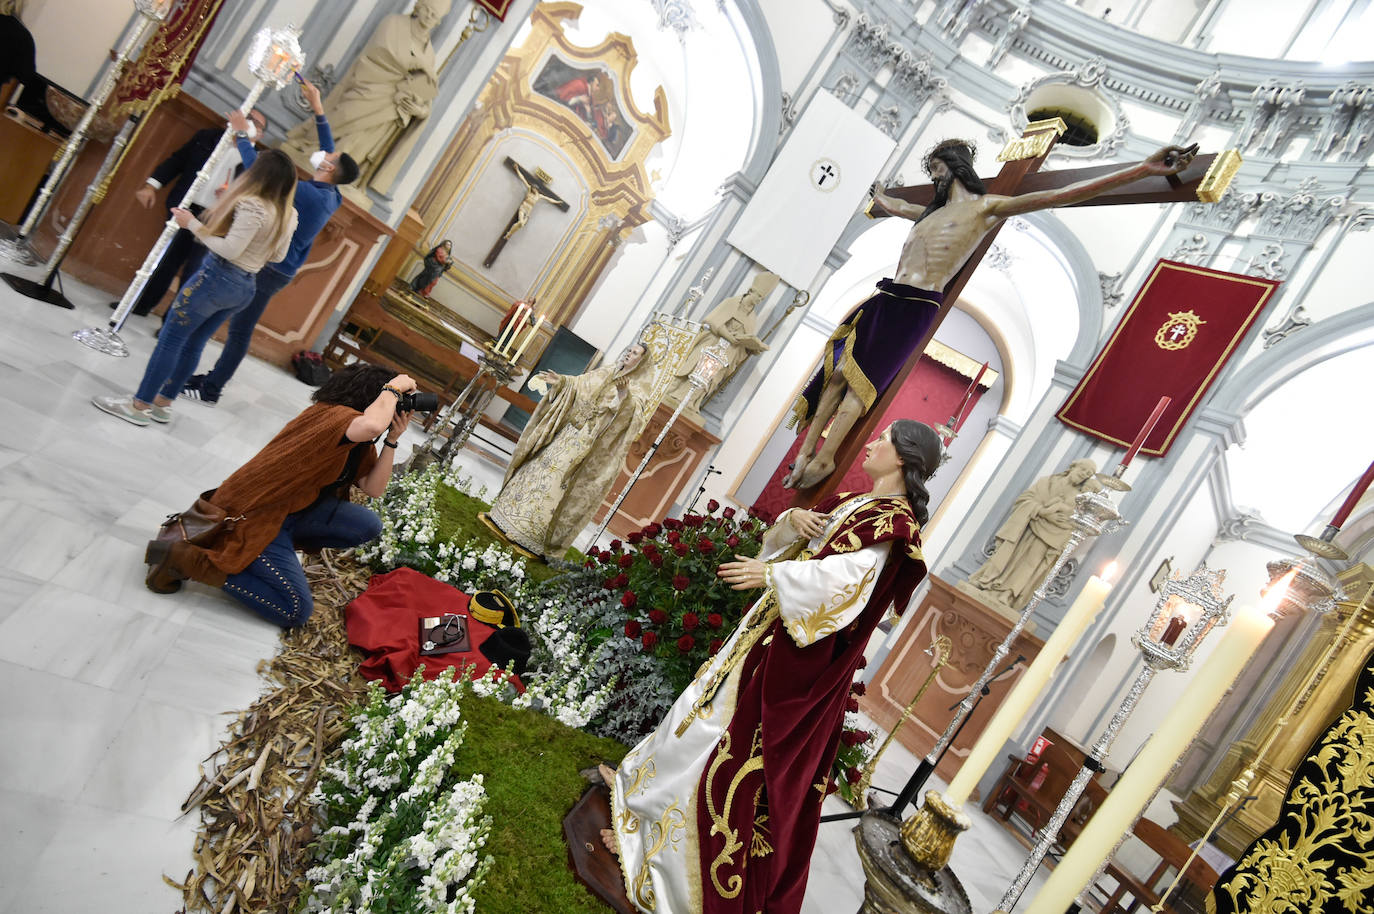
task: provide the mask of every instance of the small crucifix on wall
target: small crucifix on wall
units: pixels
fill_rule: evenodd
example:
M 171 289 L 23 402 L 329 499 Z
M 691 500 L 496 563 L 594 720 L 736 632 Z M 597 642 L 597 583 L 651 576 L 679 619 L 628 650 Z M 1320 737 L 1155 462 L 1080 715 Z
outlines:
M 565 213 L 570 207 L 569 203 L 554 193 L 550 186 L 552 177 L 541 168 L 536 168 L 533 174 L 510 157 L 506 157 L 504 163 L 515 175 L 525 187 L 525 193 L 502 235 L 498 238 L 483 263 L 483 267 L 491 267 L 510 238 L 525 226 L 536 204 L 541 201 L 549 202 Z

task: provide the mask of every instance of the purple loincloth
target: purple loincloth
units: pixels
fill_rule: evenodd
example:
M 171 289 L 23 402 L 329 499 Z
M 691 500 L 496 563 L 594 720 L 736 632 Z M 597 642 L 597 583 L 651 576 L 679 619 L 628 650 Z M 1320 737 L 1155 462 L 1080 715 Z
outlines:
M 795 402 L 791 424 L 805 427 L 815 415 L 822 391 L 836 370 L 843 374 L 849 387 L 860 399 L 866 413 L 894 380 L 936 316 L 943 300 L 943 292 L 925 290 L 883 278 L 877 285 L 877 291 L 849 314 L 830 337 L 821 367 Z

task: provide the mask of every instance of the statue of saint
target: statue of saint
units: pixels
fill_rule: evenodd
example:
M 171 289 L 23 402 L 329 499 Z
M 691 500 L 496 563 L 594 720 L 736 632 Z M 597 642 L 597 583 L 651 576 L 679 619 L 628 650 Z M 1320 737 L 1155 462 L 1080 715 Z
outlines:
M 768 346 L 758 338 L 755 309 L 777 285 L 779 277 L 770 271 L 757 274 L 750 288 L 741 295 L 725 299 L 708 314 L 689 354 L 664 397 L 681 403 L 681 398 L 691 396 L 694 391 L 688 379 L 706 348 L 718 346 L 721 341 L 726 342 L 725 355 L 729 363 L 708 387 L 702 388 L 696 400 L 686 404 L 686 409 L 695 409 L 712 395 L 750 356 L 767 350 Z
M 1020 611 L 1054 564 L 1072 532 L 1071 516 L 1075 509 L 1075 498 L 1079 493 L 1100 491 L 1102 485 L 1095 479 L 1096 465 L 1091 459 L 1074 460 L 1063 472 L 1039 479 L 1016 499 L 1010 514 L 995 534 L 995 550 L 983 565 L 958 587 L 987 603 Z
M 561 558 L 604 500 L 632 445 L 647 425 L 656 404 L 649 399 L 654 377 L 654 364 L 645 358 L 646 346 L 637 343 L 627 348 L 615 363 L 577 376 L 563 376 L 547 370 L 536 376 L 550 387 L 536 408 L 518 442 L 501 489 L 483 520 L 507 541 L 539 557 Z
M 360 176 L 354 187 L 372 186 L 388 189 L 399 174 L 399 167 L 418 138 L 420 126 L 429 115 L 438 89 L 438 67 L 430 35 L 450 8 L 451 0 L 418 0 L 409 16 L 398 14 L 385 17 L 361 53 L 325 101 L 325 110 L 337 147 L 349 153 L 359 165 Z M 307 121 L 290 130 L 282 149 L 304 167 L 315 147 L 315 127 Z
M 431 250 L 424 258 L 421 270 L 411 282 L 412 290 L 426 297 L 430 295 L 442 274 L 452 267 L 452 244 L 451 240 L 446 239 Z
M 988 194 L 972 166 L 973 146 L 962 140 L 947 140 L 937 145 L 926 157 L 925 166 L 935 185 L 935 198 L 924 209 L 877 190 L 873 206 L 915 222 L 900 254 L 895 279 L 882 279 L 875 294 L 853 309 L 829 339 L 823 363 L 794 406 L 793 423 L 805 428 L 805 438 L 783 486 L 806 489 L 817 485 L 835 470 L 834 455 L 856 421 L 871 408 L 893 381 L 939 311 L 944 290 L 991 229 L 1009 217 L 1088 200 L 1104 192 L 1148 176 L 1176 174 L 1194 158 L 1198 146 L 1162 148 L 1141 163 L 1058 189 L 1009 196 Z M 818 452 L 815 447 L 828 424 L 827 438 Z

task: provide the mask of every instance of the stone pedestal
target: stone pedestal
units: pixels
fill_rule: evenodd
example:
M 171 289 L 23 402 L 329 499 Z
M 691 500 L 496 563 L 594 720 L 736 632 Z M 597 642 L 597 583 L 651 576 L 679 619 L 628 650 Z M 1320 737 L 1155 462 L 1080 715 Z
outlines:
M 110 183 L 104 200 L 92 210 L 63 263 L 62 271 L 107 293 L 114 299 L 119 299 L 164 227 L 165 212 L 160 204 L 147 210 L 133 200 L 156 165 L 185 143 L 197 129 L 222 125 L 224 118 L 182 92 L 157 107 L 143 124 Z M 376 245 L 393 233 L 386 225 L 346 200 L 317 238 L 309 258 L 289 285 L 276 295 L 256 328 L 250 352 L 285 368 L 294 352 L 309 348 L 322 331 L 329 316 L 360 273 Z M 88 142 L 32 236 L 35 248 L 43 257 L 54 248 L 58 234 L 78 204 L 108 150 L 108 144 Z
M 608 528 L 615 536 L 622 537 L 666 516 L 680 496 L 686 503 L 692 496 L 686 489 L 697 481 L 705 457 L 721 440 L 682 414 L 677 420 L 610 523 Z M 599 524 L 674 411 L 672 407 L 661 403 L 642 435 L 631 447 L 619 474 L 593 520 Z
M 899 835 L 901 824 L 897 818 L 871 811 L 863 816 L 854 831 L 859 855 L 866 878 L 864 900 L 858 914 L 972 914 L 970 902 L 960 882 L 947 865 L 936 872 L 920 865 L 907 852 Z
M 915 614 L 873 679 L 860 703 L 863 710 L 880 726 L 890 731 L 929 673 L 931 660 L 924 652 L 937 635 L 947 635 L 953 643 L 951 657 L 896 738 L 919 758 L 929 752 L 953 715 L 952 706 L 961 701 L 991 659 L 995 650 L 1016 620 L 955 588 L 952 583 L 932 575 L 930 588 L 920 605 L 908 611 Z M 990 684 L 990 693 L 979 703 L 936 769 L 935 774 L 947 782 L 954 775 L 996 709 L 1026 667 L 1044 645 L 1042 641 L 1024 630 L 1011 647 L 1008 664 L 1019 654 L 1026 658 L 1015 669 Z

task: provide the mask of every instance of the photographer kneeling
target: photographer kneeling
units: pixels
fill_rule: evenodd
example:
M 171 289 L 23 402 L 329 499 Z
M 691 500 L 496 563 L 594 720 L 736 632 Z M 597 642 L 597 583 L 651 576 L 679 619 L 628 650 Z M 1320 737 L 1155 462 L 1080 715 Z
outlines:
M 149 542 L 147 586 L 158 593 L 176 592 L 185 578 L 218 587 L 265 618 L 285 627 L 302 625 L 314 610 L 312 597 L 295 549 L 346 548 L 370 541 L 381 533 L 381 520 L 371 509 L 347 501 L 353 484 L 372 498 L 383 495 L 391 477 L 396 443 L 409 422 L 414 380 L 361 362 L 338 371 L 313 394 L 314 403 L 292 420 L 257 454 L 214 490 L 205 494 L 187 514 L 171 516 L 158 539 Z M 385 433 L 379 456 L 373 443 Z

